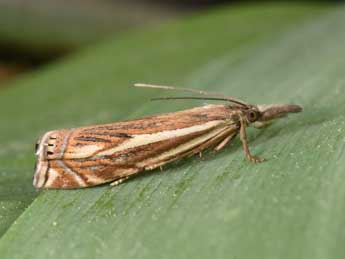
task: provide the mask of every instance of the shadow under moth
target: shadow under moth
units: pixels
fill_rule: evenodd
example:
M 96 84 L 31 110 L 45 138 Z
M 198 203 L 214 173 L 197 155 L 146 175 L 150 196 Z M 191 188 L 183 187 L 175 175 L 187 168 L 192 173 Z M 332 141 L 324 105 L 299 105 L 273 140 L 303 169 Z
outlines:
M 37 160 L 33 183 L 36 188 L 48 188 L 63 189 L 80 188 L 98 185 L 110 182 L 112 186 L 118 185 L 131 176 L 146 170 L 153 170 L 173 161 L 196 154 L 201 154 L 204 150 L 212 148 L 217 151 L 221 149 L 239 133 L 247 160 L 256 163 L 264 160 L 251 155 L 247 144 L 246 128 L 250 125 L 260 128 L 269 124 L 272 120 L 284 117 L 289 113 L 302 112 L 302 107 L 297 105 L 251 105 L 237 99 L 213 93 L 193 89 L 143 84 L 135 84 L 136 87 L 154 88 L 170 90 L 179 90 L 206 96 L 160 97 L 153 100 L 186 99 L 194 99 L 220 101 L 226 102 L 226 104 L 214 105 L 207 105 L 190 109 L 131 120 L 107 124 L 68 129 L 53 130 L 46 133 L 39 139 L 36 145 L 36 152 Z

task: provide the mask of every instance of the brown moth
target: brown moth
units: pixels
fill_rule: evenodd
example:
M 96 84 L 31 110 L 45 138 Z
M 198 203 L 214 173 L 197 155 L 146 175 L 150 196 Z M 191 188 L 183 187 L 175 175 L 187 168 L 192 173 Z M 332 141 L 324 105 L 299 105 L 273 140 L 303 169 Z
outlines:
M 164 97 L 155 99 L 196 99 L 226 101 L 232 104 L 210 105 L 164 114 L 146 117 L 139 119 L 108 124 L 69 129 L 64 129 L 49 131 L 42 136 L 36 145 L 36 152 L 37 160 L 33 184 L 37 188 L 58 188 L 66 189 L 87 187 L 103 184 L 109 182 L 114 186 L 122 182 L 131 176 L 146 170 L 151 170 L 187 156 L 198 154 L 209 148 L 213 148 L 218 151 L 231 141 L 239 133 L 246 156 L 249 160 L 255 163 L 263 161 L 262 159 L 252 156 L 248 147 L 246 133 L 246 127 L 252 125 L 259 128 L 266 125 L 275 119 L 283 117 L 290 113 L 302 112 L 302 107 L 297 105 L 250 105 L 234 98 L 192 89 L 142 84 L 136 84 L 138 87 L 180 90 L 216 97 Z

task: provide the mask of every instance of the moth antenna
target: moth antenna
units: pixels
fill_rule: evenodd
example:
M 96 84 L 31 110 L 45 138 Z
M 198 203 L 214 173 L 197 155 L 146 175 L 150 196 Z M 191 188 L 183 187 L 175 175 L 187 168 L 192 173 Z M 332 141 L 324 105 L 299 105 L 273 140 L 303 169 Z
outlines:
M 208 100 L 212 100 L 229 101 L 244 106 L 248 106 L 250 105 L 246 103 L 233 97 L 226 96 L 222 94 L 200 90 L 188 88 L 183 88 L 171 86 L 159 85 L 138 83 L 134 84 L 135 87 L 146 88 L 150 88 L 167 90 L 171 90 L 189 92 L 203 95 L 212 96 L 217 96 L 221 98 L 211 99 L 209 99 L 193 97 L 192 98 L 188 97 L 182 97 L 184 98 L 176 97 L 177 98 L 171 97 L 154 98 L 151 100 L 161 100 L 166 99 L 164 100 L 181 99 L 193 99 Z
M 149 84 L 137 83 L 133 85 L 136 87 L 147 88 L 161 89 L 166 90 L 168 90 L 181 91 L 195 93 L 205 95 L 221 96 L 225 97 L 225 96 L 219 93 L 208 92 L 206 91 L 194 89 L 188 88 L 184 88 L 171 86 L 157 85 Z
M 231 102 L 237 104 L 241 106 L 249 107 L 250 106 L 240 101 L 238 101 L 235 99 L 224 97 L 225 98 L 211 97 L 191 97 L 183 96 L 181 97 L 163 97 L 151 98 L 151 101 L 166 100 L 180 100 L 182 99 L 187 100 L 185 99 L 192 100 L 205 100 L 222 101 Z

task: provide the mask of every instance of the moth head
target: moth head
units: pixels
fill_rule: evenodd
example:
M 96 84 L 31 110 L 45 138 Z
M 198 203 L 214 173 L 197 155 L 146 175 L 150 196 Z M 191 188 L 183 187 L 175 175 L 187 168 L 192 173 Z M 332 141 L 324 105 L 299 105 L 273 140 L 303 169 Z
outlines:
M 269 125 L 274 121 L 277 119 L 285 117 L 290 113 L 297 113 L 302 111 L 303 109 L 301 106 L 292 104 L 275 104 L 271 105 L 259 105 L 251 107 L 246 111 L 246 118 L 248 122 L 253 124 L 254 127 L 259 128 L 265 127 Z

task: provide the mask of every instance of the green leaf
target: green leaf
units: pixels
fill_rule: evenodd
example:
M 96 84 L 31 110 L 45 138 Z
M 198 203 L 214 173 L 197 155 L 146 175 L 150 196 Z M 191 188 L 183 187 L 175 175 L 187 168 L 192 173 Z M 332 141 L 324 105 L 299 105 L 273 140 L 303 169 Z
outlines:
M 345 203 L 344 151 L 345 145 L 344 98 L 345 8 L 338 5 L 337 9 L 308 5 L 276 5 L 272 4 L 225 9 L 127 36 L 89 49 L 58 64 L 24 77 L 3 91 L 0 97 L 0 176 L 0 219 L 2 236 L 0 240 L 0 258 L 246 258 L 343 258 L 345 237 L 344 224 Z M 148 97 L 160 95 L 159 91 L 133 89 L 129 86 L 137 81 L 178 85 L 211 90 L 238 97 L 250 103 L 298 103 L 305 107 L 304 112 L 280 121 L 263 130 L 249 129 L 251 152 L 269 160 L 257 166 L 246 162 L 239 139 L 219 153 L 209 152 L 202 158 L 194 157 L 170 165 L 162 172 L 154 170 L 114 188 L 104 186 L 79 190 L 55 190 L 35 191 L 31 185 L 34 160 L 32 146 L 38 136 L 51 129 L 107 122 L 180 109 L 201 104 L 196 102 L 147 102 Z

